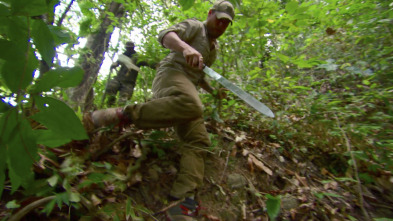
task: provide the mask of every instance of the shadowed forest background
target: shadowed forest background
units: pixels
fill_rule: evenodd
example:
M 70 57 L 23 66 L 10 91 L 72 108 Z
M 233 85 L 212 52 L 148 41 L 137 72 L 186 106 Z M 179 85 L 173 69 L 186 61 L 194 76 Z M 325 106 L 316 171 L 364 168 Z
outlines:
M 205 184 L 197 196 L 203 205 L 200 220 L 393 220 L 393 108 L 393 4 L 388 1 L 356 0 L 232 0 L 236 13 L 235 20 L 219 40 L 220 48 L 219 56 L 212 68 L 268 106 L 275 114 L 275 118 L 268 118 L 254 110 L 229 91 L 226 99 L 219 101 L 201 91 L 201 98 L 205 106 L 206 125 L 211 136 L 212 144 L 207 162 Z M 172 129 L 148 130 L 108 128 L 100 129 L 93 128 L 87 113 L 107 107 L 103 100 L 106 81 L 116 74 L 107 67 L 123 52 L 126 41 L 133 40 L 142 60 L 156 64 L 170 52 L 157 42 L 158 31 L 187 18 L 205 19 L 213 1 L 199 0 L 0 0 L 0 219 L 5 220 L 163 220 L 167 204 L 166 195 L 177 172 L 175 168 L 179 158 L 174 150 L 178 144 Z M 152 96 L 150 88 L 156 71 L 151 68 L 142 66 L 131 103 L 148 101 Z

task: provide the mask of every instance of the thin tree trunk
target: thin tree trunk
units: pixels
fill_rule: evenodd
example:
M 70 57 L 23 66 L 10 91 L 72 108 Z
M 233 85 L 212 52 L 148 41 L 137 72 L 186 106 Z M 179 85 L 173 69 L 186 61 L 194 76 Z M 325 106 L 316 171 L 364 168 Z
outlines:
M 99 70 L 102 64 L 104 59 L 104 55 L 107 50 L 111 38 L 112 32 L 107 32 L 108 27 L 114 22 L 106 14 L 105 16 L 98 32 L 89 36 L 87 41 L 86 48 L 88 53 L 81 55 L 81 65 L 85 72 L 84 77 L 80 85 L 72 89 L 70 99 L 74 108 L 80 107 L 83 111 L 87 111 L 93 108 L 94 95 L 93 88 L 93 84 L 96 82 Z M 107 11 L 112 13 L 118 18 L 122 17 L 125 12 L 123 6 L 119 3 L 113 2 L 109 4 Z

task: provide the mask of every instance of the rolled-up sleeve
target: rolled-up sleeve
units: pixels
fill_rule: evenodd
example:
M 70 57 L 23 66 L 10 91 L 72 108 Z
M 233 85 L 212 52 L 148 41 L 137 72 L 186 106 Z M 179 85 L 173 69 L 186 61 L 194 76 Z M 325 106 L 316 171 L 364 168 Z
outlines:
M 199 32 L 200 27 L 196 21 L 192 19 L 189 19 L 184 21 L 170 27 L 166 29 L 161 31 L 158 36 L 158 40 L 162 46 L 163 44 L 163 39 L 166 34 L 170 32 L 176 32 L 179 37 L 179 38 L 188 43 L 189 42 L 194 38 L 195 34 Z

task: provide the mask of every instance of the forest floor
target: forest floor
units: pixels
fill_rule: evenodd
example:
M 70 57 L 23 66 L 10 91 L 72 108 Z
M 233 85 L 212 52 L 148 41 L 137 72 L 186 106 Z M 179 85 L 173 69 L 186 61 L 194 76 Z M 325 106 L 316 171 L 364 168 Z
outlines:
M 209 132 L 213 135 L 212 140 L 215 147 L 210 150 L 206 162 L 204 186 L 198 190 L 197 200 L 202 204 L 199 220 L 269 220 L 268 211 L 280 208 L 276 220 L 372 220 L 376 218 L 393 218 L 393 196 L 391 174 L 382 175 L 375 183 L 358 185 L 356 180 L 348 177 L 351 173 L 333 175 L 329 170 L 329 158 L 323 153 L 314 153 L 291 148 L 280 142 L 269 139 L 269 130 L 254 128 L 242 131 L 229 122 L 225 124 L 214 124 L 208 121 L 207 126 Z M 67 168 L 79 168 L 77 175 L 68 179 L 73 191 L 80 194 L 79 206 L 68 206 L 61 203 L 54 207 L 49 216 L 43 213 L 44 204 L 33 207 L 21 220 L 165 220 L 165 212 L 168 208 L 167 196 L 177 173 L 177 165 L 180 157 L 176 151 L 176 138 L 172 130 L 168 129 L 159 131 L 139 131 L 132 127 L 121 131 L 115 129 L 100 132 L 87 127 L 91 137 L 90 141 L 74 142 L 61 148 L 52 148 L 47 150 L 58 157 L 42 159 L 35 172 L 45 178 L 45 167 L 51 166 L 58 169 L 58 173 L 65 177 L 70 177 Z M 25 207 L 41 198 L 36 196 L 23 196 L 18 193 L 11 195 L 5 190 L 0 206 L 0 220 L 12 217 Z M 16 198 L 22 205 L 20 209 L 10 210 L 5 208 L 5 203 Z M 58 187 L 58 192 L 65 191 Z M 267 205 L 268 198 L 272 202 Z M 364 198 L 359 197 L 360 192 Z

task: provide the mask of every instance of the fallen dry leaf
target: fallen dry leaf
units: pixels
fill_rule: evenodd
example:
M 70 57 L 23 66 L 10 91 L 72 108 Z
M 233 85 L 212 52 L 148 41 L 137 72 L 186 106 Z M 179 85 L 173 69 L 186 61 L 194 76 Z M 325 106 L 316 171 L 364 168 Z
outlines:
M 132 150 L 131 148 L 131 156 L 135 157 L 136 158 L 140 158 L 142 155 L 142 151 L 140 147 L 138 146 L 140 145 L 136 145 Z
M 259 160 L 254 156 L 251 153 L 249 156 L 249 161 L 250 161 L 258 168 L 262 170 L 271 176 L 273 175 L 272 170 L 271 170 L 267 167 Z
M 235 141 L 237 143 L 242 141 L 246 139 L 246 137 L 245 133 L 243 133 L 239 136 L 236 136 Z
M 324 185 L 324 189 L 329 190 L 329 189 L 334 190 L 336 190 L 338 186 L 338 183 L 336 181 L 332 181 L 332 182 L 327 183 Z
M 296 172 L 295 175 L 297 179 L 298 179 L 300 183 L 301 183 L 306 187 L 308 187 L 308 185 L 305 177 L 300 177 Z

